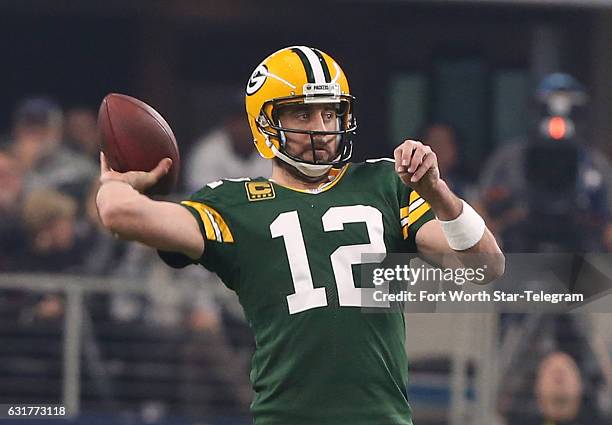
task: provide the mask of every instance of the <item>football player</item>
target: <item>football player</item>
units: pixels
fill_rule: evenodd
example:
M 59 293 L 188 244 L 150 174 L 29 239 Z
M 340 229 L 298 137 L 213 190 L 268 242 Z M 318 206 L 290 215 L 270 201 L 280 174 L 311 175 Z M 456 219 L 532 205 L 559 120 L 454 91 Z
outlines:
M 351 163 L 352 136 L 356 128 L 352 97 L 345 74 L 336 61 L 323 52 L 303 45 L 278 50 L 263 61 L 252 74 L 246 86 L 246 109 L 255 145 L 262 156 L 273 161 L 273 177 L 219 180 L 208 184 L 180 204 L 152 200 L 141 194 L 167 172 L 172 162 L 164 158 L 153 171 L 120 173 L 109 169 L 102 155 L 101 185 L 97 199 L 100 216 L 107 229 L 123 238 L 139 241 L 159 250 L 162 258 L 174 268 L 197 263 L 217 273 L 229 288 L 237 293 L 257 342 L 250 373 L 255 397 L 251 407 L 256 425 L 366 425 L 407 425 L 412 423 L 406 392 L 408 370 L 404 347 L 404 317 L 399 311 L 368 315 L 360 308 L 371 306 L 370 288 L 362 288 L 352 266 L 361 264 L 365 253 L 381 259 L 390 252 L 417 252 L 429 258 L 445 255 L 465 264 L 466 253 L 498 254 L 487 265 L 488 280 L 503 274 L 504 258 L 481 217 L 469 205 L 455 196 L 439 176 L 435 152 L 418 141 L 406 140 L 394 150 L 394 159 L 370 160 L 363 163 Z

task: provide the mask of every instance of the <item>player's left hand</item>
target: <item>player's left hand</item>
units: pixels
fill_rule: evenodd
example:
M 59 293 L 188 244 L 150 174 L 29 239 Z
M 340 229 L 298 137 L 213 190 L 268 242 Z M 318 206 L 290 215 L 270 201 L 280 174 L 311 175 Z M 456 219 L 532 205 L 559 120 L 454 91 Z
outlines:
M 436 155 L 430 147 L 418 141 L 412 140 L 406 140 L 394 150 L 394 155 L 396 171 L 404 184 L 411 187 L 423 196 L 436 190 L 440 179 L 439 169 Z

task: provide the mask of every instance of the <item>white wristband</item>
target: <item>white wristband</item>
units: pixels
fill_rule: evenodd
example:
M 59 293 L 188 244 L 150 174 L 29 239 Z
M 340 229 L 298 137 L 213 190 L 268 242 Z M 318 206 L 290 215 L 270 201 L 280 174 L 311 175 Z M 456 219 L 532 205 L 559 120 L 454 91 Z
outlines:
M 466 202 L 462 200 L 463 209 L 460 215 L 455 219 L 448 221 L 440 221 L 442 229 L 446 237 L 450 247 L 454 250 L 458 251 L 462 251 L 472 247 L 478 243 L 484 234 L 486 226 L 484 221 L 480 215 Z

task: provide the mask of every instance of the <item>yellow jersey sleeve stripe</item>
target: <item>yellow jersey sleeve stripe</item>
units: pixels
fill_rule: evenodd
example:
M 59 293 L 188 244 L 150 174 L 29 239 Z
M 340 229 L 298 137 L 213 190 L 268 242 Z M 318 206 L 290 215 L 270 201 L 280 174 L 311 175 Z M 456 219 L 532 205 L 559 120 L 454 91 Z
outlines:
M 220 231 L 223 242 L 232 243 L 235 241 L 229 227 L 225 221 L 219 213 L 211 207 L 206 207 L 212 216 L 214 222 L 218 227 Z
M 400 209 L 400 219 L 403 219 L 407 217 L 411 212 L 415 210 L 425 202 L 426 201 L 422 198 L 417 198 L 415 201 L 411 202 L 409 206 L 404 207 Z
M 408 239 L 410 229 L 411 225 L 420 219 L 425 213 L 431 209 L 429 203 L 424 202 L 414 210 L 415 211 L 410 212 L 409 216 L 402 219 L 400 223 L 402 229 L 402 233 L 404 240 Z
M 420 198 L 420 196 L 416 191 L 412 190 L 409 197 L 409 204 L 411 204 L 415 201 Z
M 426 201 L 422 198 L 419 198 L 413 202 L 409 205 L 409 213 L 415 210 L 422 205 Z
M 206 211 L 205 205 L 195 202 L 188 201 L 184 201 L 181 204 L 194 208 L 199 214 L 202 221 L 204 225 L 205 231 L 205 235 L 207 240 L 216 240 L 216 236 L 212 224 L 208 215 Z
M 220 228 L 210 212 L 207 209 L 205 212 L 207 215 L 211 223 L 214 230 L 215 238 L 215 240 L 222 242 L 223 240 Z
M 409 195 L 409 199 L 408 206 L 404 207 L 400 209 L 400 219 L 407 217 L 411 212 L 419 207 L 424 201 L 417 192 L 413 190 Z
M 181 204 L 194 208 L 199 214 L 201 219 L 204 224 L 206 236 L 207 239 L 222 242 L 233 243 L 234 239 L 228 225 L 219 213 L 214 209 L 202 203 L 191 201 L 182 201 Z
M 412 225 L 413 224 L 424 214 L 428 211 L 430 210 L 430 205 L 425 202 L 422 204 L 417 208 L 409 214 L 409 222 L 408 226 Z

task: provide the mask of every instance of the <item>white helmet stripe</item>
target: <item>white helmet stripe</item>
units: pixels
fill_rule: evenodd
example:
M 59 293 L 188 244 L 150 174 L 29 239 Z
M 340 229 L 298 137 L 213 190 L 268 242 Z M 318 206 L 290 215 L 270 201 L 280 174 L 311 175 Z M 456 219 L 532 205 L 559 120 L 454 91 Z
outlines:
M 315 53 L 311 48 L 304 46 L 295 46 L 295 48 L 300 50 L 305 55 L 309 62 L 313 71 L 315 79 L 315 84 L 322 84 L 326 82 L 322 66 L 319 59 Z

